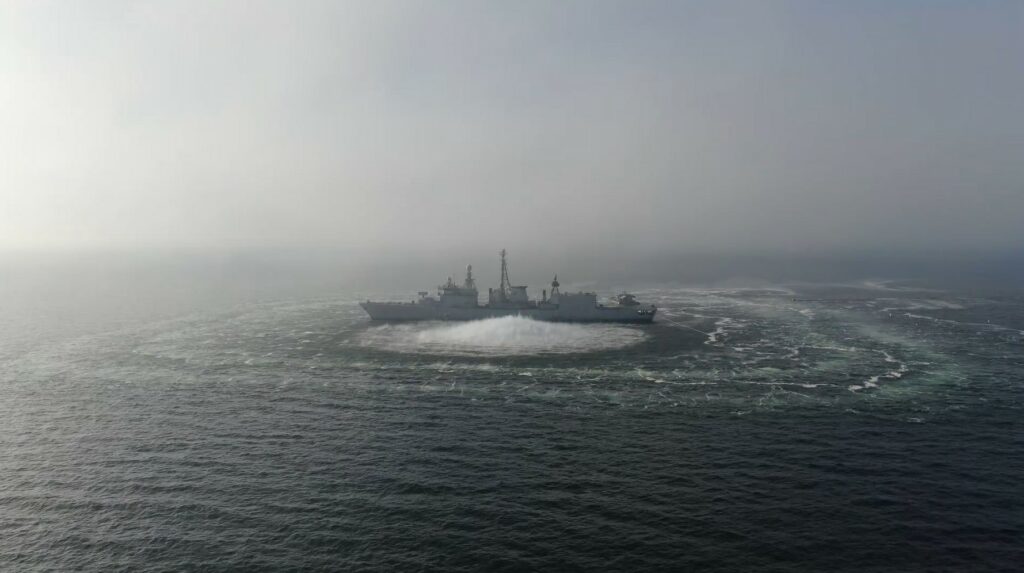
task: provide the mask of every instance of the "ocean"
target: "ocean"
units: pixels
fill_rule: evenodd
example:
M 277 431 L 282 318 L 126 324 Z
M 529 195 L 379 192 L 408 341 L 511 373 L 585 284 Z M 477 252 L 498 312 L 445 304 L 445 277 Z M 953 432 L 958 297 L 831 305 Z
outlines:
M 409 298 L 407 293 L 342 291 L 311 296 L 276 296 L 156 312 L 126 295 L 99 316 L 59 312 L 44 298 L 0 307 L 0 565 L 4 571 L 339 570 L 533 571 L 538 570 L 869 571 L 1014 571 L 1024 565 L 1024 409 L 1024 296 L 878 282 L 779 284 L 745 288 L 650 286 L 633 291 L 660 308 L 656 324 L 639 326 L 546 324 L 513 317 L 469 323 L 374 324 L 356 304 L 363 299 Z

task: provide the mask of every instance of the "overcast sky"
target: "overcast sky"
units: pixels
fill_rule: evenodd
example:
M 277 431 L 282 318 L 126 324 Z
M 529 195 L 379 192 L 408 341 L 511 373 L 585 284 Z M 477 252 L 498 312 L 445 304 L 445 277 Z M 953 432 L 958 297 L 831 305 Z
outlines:
M 662 250 L 676 252 L 999 249 L 1024 245 L 1024 1 L 732 2 L 285 2 L 281 1 L 33 2 L 0 3 L 0 248 L 321 247 L 377 251 L 482 245 L 488 254 L 499 248 Z

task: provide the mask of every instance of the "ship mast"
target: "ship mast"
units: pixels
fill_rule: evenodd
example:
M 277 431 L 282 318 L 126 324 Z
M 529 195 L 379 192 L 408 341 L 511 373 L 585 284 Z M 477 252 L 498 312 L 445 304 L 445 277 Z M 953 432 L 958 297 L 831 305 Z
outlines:
M 503 301 L 507 301 L 511 291 L 511 283 L 508 274 L 507 253 L 505 249 L 502 249 L 500 253 L 501 267 L 500 293 Z

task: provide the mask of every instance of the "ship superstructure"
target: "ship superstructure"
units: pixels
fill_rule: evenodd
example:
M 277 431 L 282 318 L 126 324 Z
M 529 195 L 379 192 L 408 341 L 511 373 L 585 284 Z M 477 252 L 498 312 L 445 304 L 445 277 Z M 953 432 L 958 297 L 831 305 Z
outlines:
M 367 301 L 359 304 L 373 320 L 395 321 L 448 320 L 462 321 L 507 316 L 521 316 L 538 320 L 569 322 L 623 322 L 644 323 L 653 321 L 656 310 L 655 305 L 638 303 L 628 292 L 617 295 L 610 304 L 599 304 L 596 293 L 590 292 L 562 293 L 556 275 L 552 281 L 550 294 L 544 289 L 540 300 L 529 300 L 526 285 L 513 285 L 509 277 L 507 252 L 503 249 L 500 254 L 501 274 L 498 288 L 488 288 L 487 304 L 481 305 L 471 265 L 467 266 L 465 280 L 459 285 L 450 276 L 445 284 L 438 287 L 437 296 L 430 296 L 427 291 L 420 291 L 418 300 L 410 302 L 377 302 Z

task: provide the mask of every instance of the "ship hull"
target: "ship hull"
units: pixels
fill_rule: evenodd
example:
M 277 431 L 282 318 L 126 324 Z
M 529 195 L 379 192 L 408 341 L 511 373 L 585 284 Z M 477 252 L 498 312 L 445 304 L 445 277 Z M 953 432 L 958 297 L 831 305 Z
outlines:
M 583 309 L 543 308 L 494 308 L 486 306 L 466 307 L 448 307 L 436 304 L 414 303 L 384 303 L 367 301 L 359 304 L 374 321 L 466 321 L 509 316 L 519 316 L 541 321 L 558 322 L 652 323 L 656 310 L 652 307 L 605 307 L 601 306 Z

